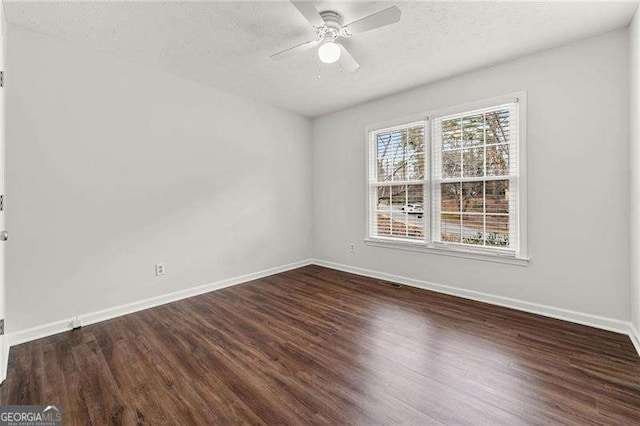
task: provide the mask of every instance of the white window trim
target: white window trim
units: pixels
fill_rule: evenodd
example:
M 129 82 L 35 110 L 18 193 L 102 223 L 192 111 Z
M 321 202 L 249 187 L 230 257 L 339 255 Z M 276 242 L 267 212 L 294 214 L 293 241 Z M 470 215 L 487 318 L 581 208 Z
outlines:
M 527 107 L 527 93 L 522 91 L 506 95 L 435 110 L 422 114 L 418 114 L 377 124 L 366 128 L 366 196 L 365 244 L 372 246 L 423 252 L 431 254 L 444 255 L 525 266 L 529 264 L 527 236 L 527 160 L 526 129 Z M 516 212 L 518 229 L 518 246 L 515 251 L 485 247 L 475 247 L 463 244 L 432 242 L 431 233 L 433 209 L 431 195 L 431 184 L 433 177 L 432 118 L 456 114 L 513 102 L 519 103 L 518 132 L 518 147 L 517 151 L 519 172 L 518 185 L 518 207 Z M 372 211 L 370 194 L 371 186 L 369 181 L 371 148 L 370 138 L 373 132 L 406 125 L 420 121 L 427 121 L 425 135 L 425 155 L 428 159 L 428 172 L 424 180 L 424 204 L 429 206 L 423 213 L 425 239 L 415 241 L 385 237 L 371 237 L 370 232 L 371 215 Z

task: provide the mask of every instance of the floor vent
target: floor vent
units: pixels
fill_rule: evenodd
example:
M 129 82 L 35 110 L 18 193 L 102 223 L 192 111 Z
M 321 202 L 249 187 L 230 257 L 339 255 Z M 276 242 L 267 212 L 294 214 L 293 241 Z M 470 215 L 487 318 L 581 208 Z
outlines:
M 380 279 L 379 283 L 398 289 L 399 289 L 403 287 L 403 285 L 397 283 L 381 280 Z

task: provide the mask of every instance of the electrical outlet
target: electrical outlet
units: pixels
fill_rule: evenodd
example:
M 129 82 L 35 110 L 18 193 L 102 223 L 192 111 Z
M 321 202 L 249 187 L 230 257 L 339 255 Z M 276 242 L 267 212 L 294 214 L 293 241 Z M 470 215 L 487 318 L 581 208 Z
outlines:
M 156 276 L 159 276 L 164 275 L 165 271 L 165 267 L 163 263 L 160 263 L 155 265 L 155 270 Z
M 354 253 L 355 251 L 355 245 L 356 244 L 352 243 L 349 245 L 349 249 L 350 253 Z

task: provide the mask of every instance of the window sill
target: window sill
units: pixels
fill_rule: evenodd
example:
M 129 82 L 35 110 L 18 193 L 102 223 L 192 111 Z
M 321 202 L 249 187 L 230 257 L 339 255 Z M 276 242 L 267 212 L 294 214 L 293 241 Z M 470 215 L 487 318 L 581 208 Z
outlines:
M 515 255 L 495 253 L 488 253 L 469 250 L 462 248 L 439 247 L 429 246 L 422 242 L 413 242 L 401 241 L 373 238 L 368 238 L 364 240 L 365 244 L 372 246 L 412 251 L 422 252 L 431 254 L 451 256 L 491 262 L 501 263 L 522 266 L 528 266 L 529 262 L 529 258 L 521 257 L 516 257 Z

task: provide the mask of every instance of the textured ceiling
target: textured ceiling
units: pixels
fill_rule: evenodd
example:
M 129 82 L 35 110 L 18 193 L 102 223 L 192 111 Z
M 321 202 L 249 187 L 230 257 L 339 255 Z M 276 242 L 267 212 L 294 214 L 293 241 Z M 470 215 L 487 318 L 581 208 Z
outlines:
M 205 84 L 264 101 L 309 116 L 316 116 L 452 75 L 567 42 L 626 26 L 630 22 L 636 3 L 534 3 L 396 2 L 402 11 L 402 20 L 397 24 L 354 36 L 347 45 L 362 67 L 354 73 L 341 73 L 338 65 L 321 65 L 313 49 L 281 63 L 269 60 L 269 54 L 314 38 L 314 30 L 289 2 L 13 2 L 4 0 L 5 12 L 9 23 L 72 42 L 78 43 Z M 394 4 L 389 2 L 313 2 L 319 10 L 336 10 L 349 22 Z

